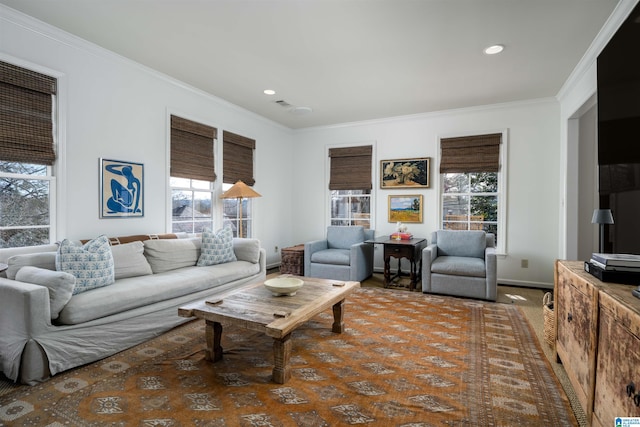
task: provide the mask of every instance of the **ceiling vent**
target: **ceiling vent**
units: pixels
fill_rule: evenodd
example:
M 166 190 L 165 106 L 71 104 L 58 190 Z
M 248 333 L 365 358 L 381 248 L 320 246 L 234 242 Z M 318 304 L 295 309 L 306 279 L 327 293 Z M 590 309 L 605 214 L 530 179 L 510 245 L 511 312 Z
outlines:
M 287 108 L 293 107 L 292 106 L 292 105 L 286 101 L 284 100 L 279 100 L 277 101 L 274 102 L 282 107 Z

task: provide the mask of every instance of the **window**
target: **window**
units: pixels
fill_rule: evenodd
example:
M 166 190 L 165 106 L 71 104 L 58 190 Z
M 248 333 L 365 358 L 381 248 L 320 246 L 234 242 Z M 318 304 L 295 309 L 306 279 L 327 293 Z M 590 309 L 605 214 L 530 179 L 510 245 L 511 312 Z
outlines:
M 216 178 L 214 167 L 214 144 L 217 134 L 216 128 L 171 115 L 171 169 L 170 176 L 172 219 L 171 228 L 172 232 L 200 233 L 206 228 L 213 229 L 214 213 L 214 182 Z
M 223 135 L 223 194 L 239 181 L 251 187 L 255 184 L 254 173 L 254 164 L 253 160 L 256 141 L 252 139 L 224 130 Z M 252 198 L 242 197 L 244 198 L 223 198 L 223 226 L 229 225 L 232 229 L 234 237 L 251 237 L 253 233 L 253 207 Z
M 0 247 L 30 246 L 49 243 L 53 239 L 52 218 L 55 208 L 55 183 L 52 166 L 56 159 L 54 145 L 57 82 L 55 78 L 0 61 Z
M 333 190 L 331 193 L 331 216 L 330 225 L 361 225 L 368 230 L 370 227 L 370 208 L 371 190 Z
M 443 211 L 443 228 L 458 230 L 483 230 L 497 235 L 498 201 L 498 173 L 492 172 L 484 172 L 482 173 L 451 173 L 443 174 L 442 180 L 443 184 L 443 195 L 442 199 Z
M 330 225 L 361 225 L 368 229 L 371 225 L 372 155 L 372 146 L 357 146 L 355 147 L 333 148 L 329 149 L 330 165 L 330 180 L 329 184 L 330 196 Z
M 465 230 L 482 230 L 496 235 L 497 246 L 504 250 L 501 221 L 503 222 L 501 211 L 501 206 L 504 202 L 502 187 L 504 179 L 501 169 L 501 150 L 502 134 L 489 134 L 455 138 L 441 139 L 441 161 L 440 165 L 441 181 L 442 229 Z
M 213 183 L 209 181 L 198 180 L 185 178 L 171 177 L 170 182 L 172 198 L 172 232 L 200 233 L 206 228 L 213 229 Z

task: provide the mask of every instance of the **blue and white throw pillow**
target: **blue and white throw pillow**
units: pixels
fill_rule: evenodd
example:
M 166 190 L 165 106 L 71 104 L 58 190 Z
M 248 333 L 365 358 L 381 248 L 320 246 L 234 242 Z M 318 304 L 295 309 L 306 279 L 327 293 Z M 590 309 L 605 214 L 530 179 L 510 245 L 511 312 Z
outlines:
M 109 285 L 115 282 L 114 271 L 114 264 L 110 244 L 108 239 L 104 234 L 88 242 L 81 246 L 73 243 L 66 239 L 61 242 L 56 255 L 56 270 L 69 273 L 76 277 L 76 282 L 73 292 L 74 295 L 92 289 Z
M 214 233 L 210 229 L 205 229 L 202 234 L 202 242 L 201 253 L 196 266 L 207 266 L 236 261 L 237 259 L 233 249 L 233 232 L 230 227 L 226 227 Z

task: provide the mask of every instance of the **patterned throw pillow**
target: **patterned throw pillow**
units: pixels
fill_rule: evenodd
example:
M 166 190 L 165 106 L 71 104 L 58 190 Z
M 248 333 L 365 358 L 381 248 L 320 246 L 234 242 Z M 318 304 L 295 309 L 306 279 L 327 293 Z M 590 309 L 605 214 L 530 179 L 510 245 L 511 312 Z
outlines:
M 201 253 L 196 266 L 207 266 L 230 262 L 237 260 L 233 248 L 233 233 L 231 227 L 226 227 L 214 233 L 210 229 L 205 229 L 202 234 L 202 244 Z
M 109 285 L 115 282 L 114 273 L 114 264 L 110 244 L 108 238 L 103 235 L 86 243 L 82 246 L 73 243 L 66 239 L 62 241 L 56 255 L 56 270 L 69 273 L 76 277 L 76 284 L 73 291 L 73 295 L 92 289 Z

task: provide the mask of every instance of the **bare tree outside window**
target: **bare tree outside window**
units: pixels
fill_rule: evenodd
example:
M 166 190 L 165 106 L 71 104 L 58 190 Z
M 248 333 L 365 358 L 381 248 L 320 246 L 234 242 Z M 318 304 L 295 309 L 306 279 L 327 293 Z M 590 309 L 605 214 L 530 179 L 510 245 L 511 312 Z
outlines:
M 0 161 L 0 247 L 32 246 L 33 245 L 46 244 L 50 242 L 50 216 L 51 212 L 50 195 L 51 174 L 48 166 L 14 162 Z

